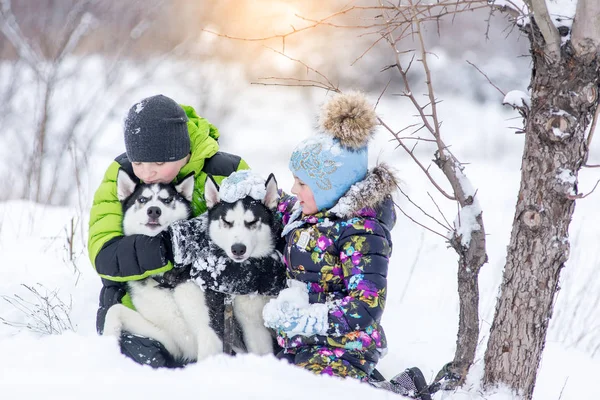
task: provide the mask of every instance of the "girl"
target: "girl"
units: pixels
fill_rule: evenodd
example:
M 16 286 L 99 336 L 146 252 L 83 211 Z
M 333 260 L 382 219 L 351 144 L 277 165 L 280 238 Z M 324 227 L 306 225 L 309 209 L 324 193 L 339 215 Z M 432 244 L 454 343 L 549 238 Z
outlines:
M 390 169 L 382 164 L 367 171 L 367 145 L 377 123 L 376 114 L 359 92 L 336 96 L 324 106 L 321 122 L 324 132 L 301 142 L 293 152 L 289 166 L 294 176 L 293 197 L 284 195 L 278 205 L 278 214 L 284 226 L 283 235 L 285 242 L 284 261 L 287 267 L 288 285 L 277 297 L 264 307 L 263 316 L 266 325 L 276 330 L 278 343 L 284 349 L 277 356 L 316 373 L 369 381 L 379 359 L 386 351 L 386 338 L 380 322 L 384 310 L 387 293 L 387 275 L 392 246 L 390 232 L 395 222 L 395 214 L 391 197 L 397 187 L 397 181 Z M 422 388 L 425 384 L 409 377 L 414 382 Z M 403 390 L 394 390 L 406 395 Z

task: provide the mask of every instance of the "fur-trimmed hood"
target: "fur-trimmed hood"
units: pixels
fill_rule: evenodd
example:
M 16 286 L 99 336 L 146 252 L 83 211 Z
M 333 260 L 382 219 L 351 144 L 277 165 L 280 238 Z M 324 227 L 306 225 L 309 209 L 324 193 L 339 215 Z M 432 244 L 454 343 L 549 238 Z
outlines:
M 396 221 L 396 216 L 392 196 L 398 186 L 398 181 L 393 170 L 386 163 L 381 163 L 369 171 L 364 179 L 354 184 L 337 202 L 331 209 L 322 211 L 314 215 L 303 216 L 301 208 L 296 197 L 287 195 L 282 198 L 278 206 L 278 212 L 284 225 L 282 236 L 284 236 L 292 230 L 299 227 L 308 222 L 331 217 L 342 219 L 348 219 L 354 217 L 375 217 L 389 229 L 392 229 Z
M 334 207 L 329 210 L 329 212 L 343 218 L 359 215 L 366 209 L 370 209 L 377 210 L 385 202 L 389 200 L 398 187 L 398 181 L 393 170 L 386 163 L 381 163 L 369 171 L 364 179 L 354 184 L 337 202 Z

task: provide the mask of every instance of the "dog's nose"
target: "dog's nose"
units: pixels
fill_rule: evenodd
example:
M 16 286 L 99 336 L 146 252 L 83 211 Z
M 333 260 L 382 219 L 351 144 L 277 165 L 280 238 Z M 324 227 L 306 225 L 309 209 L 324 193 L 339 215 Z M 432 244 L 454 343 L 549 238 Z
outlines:
M 244 255 L 246 251 L 246 247 L 245 245 L 240 243 L 237 243 L 232 245 L 231 250 L 234 256 L 242 256 Z
M 147 209 L 147 213 L 148 217 L 155 219 L 161 216 L 161 209 L 158 207 L 152 206 L 154 207 L 150 207 Z

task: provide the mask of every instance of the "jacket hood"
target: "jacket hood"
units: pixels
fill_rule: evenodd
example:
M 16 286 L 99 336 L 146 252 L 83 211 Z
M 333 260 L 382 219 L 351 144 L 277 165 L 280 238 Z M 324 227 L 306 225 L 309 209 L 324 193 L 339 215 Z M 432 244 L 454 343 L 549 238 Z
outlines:
M 385 203 L 392 203 L 391 197 L 398 187 L 398 181 L 393 170 L 387 164 L 383 163 L 371 169 L 363 180 L 356 183 L 343 195 L 329 212 L 344 218 L 363 215 L 375 212 L 379 218 L 380 210 L 389 208 Z
M 185 112 L 188 118 L 187 125 L 190 137 L 191 145 L 191 156 L 189 162 L 183 167 L 177 177 L 182 178 L 193 172 L 198 172 L 203 169 L 205 160 L 213 156 L 219 150 L 218 139 L 220 135 L 216 127 L 211 124 L 205 119 L 197 115 L 196 111 L 191 106 L 181 105 Z

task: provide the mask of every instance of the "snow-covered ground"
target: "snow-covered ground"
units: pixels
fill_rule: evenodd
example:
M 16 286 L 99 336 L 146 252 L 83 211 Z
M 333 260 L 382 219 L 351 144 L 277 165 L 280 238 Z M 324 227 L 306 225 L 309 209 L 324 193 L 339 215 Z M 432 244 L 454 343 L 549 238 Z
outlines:
M 99 142 L 99 148 L 90 161 L 91 168 L 85 180 L 82 207 L 60 208 L 17 201 L 0 203 L 0 252 L 4 261 L 0 267 L 0 317 L 12 323 L 0 326 L 0 399 L 92 399 L 123 398 L 133 399 L 218 397 L 223 399 L 394 398 L 398 396 L 355 382 L 316 376 L 269 357 L 221 355 L 180 370 L 155 370 L 137 365 L 120 355 L 115 340 L 95 335 L 95 318 L 100 282 L 89 262 L 85 248 L 89 207 L 92 195 L 109 161 L 123 150 L 119 115 L 107 128 Z M 419 366 L 429 380 L 454 354 L 459 305 L 456 287 L 456 256 L 442 240 L 400 214 L 393 233 L 394 249 L 389 275 L 389 297 L 383 320 L 391 351 L 378 365 L 387 378 L 409 366 Z M 515 113 L 498 105 L 468 101 L 460 97 L 445 97 L 440 109 L 446 141 L 460 160 L 468 164 L 465 172 L 476 189 L 484 213 L 489 261 L 480 274 L 482 331 L 489 330 L 502 271 L 519 183 L 522 137 L 509 128 L 521 125 Z M 594 271 L 600 257 L 596 242 L 600 234 L 600 216 L 595 207 L 597 193 L 578 201 L 571 228 L 571 256 L 561 278 L 562 288 L 550 329 L 534 396 L 535 400 L 600 398 L 600 389 L 593 380 L 600 372 L 600 358 L 593 356 L 600 341 L 596 320 L 600 281 Z M 317 105 L 326 99 L 324 91 L 299 91 L 291 88 L 252 86 L 238 82 L 229 102 L 230 115 L 220 123 L 222 150 L 242 155 L 254 169 L 265 176 L 274 171 L 281 188 L 289 190 L 293 181 L 286 165 L 293 146 L 315 130 Z M 433 215 L 438 211 L 426 193 L 432 194 L 450 222 L 455 218 L 456 205 L 440 197 L 404 153 L 394 149 L 388 134 L 380 130 L 370 148 L 371 162 L 386 161 L 398 169 L 406 193 Z M 50 302 L 67 307 L 74 330 L 45 336 L 14 325 L 32 323 L 31 311 L 23 312 L 13 305 L 26 301 L 36 303 L 31 288 L 43 297 L 54 292 L 59 299 Z M 391 97 L 377 108 L 380 115 L 398 129 L 409 124 L 414 111 Z M 478 388 L 469 384 L 458 393 L 438 393 L 435 398 L 507 400 L 513 398 L 505 389 L 480 395 Z M 195 96 L 167 84 L 148 87 L 129 103 L 148 95 L 162 93 L 194 106 Z M 589 192 L 598 178 L 598 172 L 590 168 L 580 175 L 579 191 Z M 397 203 L 423 223 L 427 220 L 400 195 Z M 590 164 L 599 164 L 600 151 L 593 149 Z M 482 374 L 481 357 L 472 374 L 472 379 Z M 418 152 L 430 161 L 434 153 L 424 147 Z M 485 348 L 485 337 L 480 347 L 480 358 Z M 24 307 L 31 310 L 36 307 L 28 302 Z

